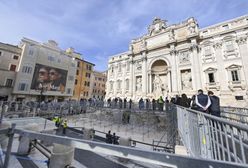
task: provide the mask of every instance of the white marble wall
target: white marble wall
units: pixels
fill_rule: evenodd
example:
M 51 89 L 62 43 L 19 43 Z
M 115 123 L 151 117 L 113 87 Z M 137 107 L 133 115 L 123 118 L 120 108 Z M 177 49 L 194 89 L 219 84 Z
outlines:
M 191 96 L 196 93 L 198 89 L 203 89 L 204 91 L 211 90 L 217 95 L 221 97 L 221 101 L 222 105 L 231 105 L 244 106 L 248 105 L 247 101 L 248 87 L 248 42 L 247 44 L 248 30 L 243 28 L 248 26 L 248 16 L 245 16 L 200 30 L 196 28 L 193 30 L 188 28 L 190 24 L 197 25 L 195 21 L 191 19 L 177 25 L 169 26 L 143 36 L 131 42 L 129 51 L 111 57 L 109 61 L 109 68 L 107 90 L 106 98 L 111 97 L 131 98 L 136 101 L 141 97 L 155 98 L 152 92 L 152 79 L 151 74 L 160 72 L 153 72 L 152 67 L 153 63 L 160 60 L 165 62 L 167 70 L 168 92 L 162 94 L 162 96 L 174 96 L 177 94 L 185 93 Z M 190 69 L 192 81 L 192 89 L 182 89 L 182 72 Z M 136 80 L 137 76 L 142 76 L 142 89 L 139 91 L 135 90 L 137 85 Z M 119 63 L 123 65 L 130 61 L 130 69 L 128 73 L 126 65 L 122 67 L 122 73 L 119 73 L 116 67 Z M 239 81 L 232 82 L 231 70 L 238 70 Z M 116 80 L 122 80 L 122 90 L 117 91 Z M 208 73 L 214 73 L 214 83 L 210 83 Z M 125 79 L 129 79 L 130 86 L 128 91 L 126 90 Z M 233 43 L 233 49 L 229 52 L 227 44 Z M 114 82 L 114 88 L 111 92 L 109 82 Z M 236 100 L 234 96 L 243 96 L 244 100 Z M 222 29 L 222 26 L 227 27 L 224 25 L 230 25 L 227 29 Z M 111 67 L 114 67 L 114 74 L 111 73 Z M 154 24 L 158 24 L 161 22 L 157 20 Z M 174 28 L 173 35 L 171 33 Z

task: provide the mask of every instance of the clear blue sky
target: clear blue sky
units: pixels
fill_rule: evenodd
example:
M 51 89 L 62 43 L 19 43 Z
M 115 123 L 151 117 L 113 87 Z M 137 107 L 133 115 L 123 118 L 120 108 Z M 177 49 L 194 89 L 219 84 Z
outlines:
M 95 69 L 102 71 L 106 69 L 109 56 L 123 52 L 128 50 L 128 47 L 131 40 L 147 33 L 147 27 L 152 21 L 154 17 L 158 17 L 168 20 L 169 25 L 183 21 L 192 16 L 196 18 L 200 27 L 204 27 L 243 15 L 248 14 L 248 0 L 0 0 L 0 41 L 6 43 L 17 45 L 23 36 L 29 38 L 42 42 L 46 42 L 49 38 L 58 42 L 60 48 L 65 49 L 72 46 L 78 52 L 83 54 L 85 60 L 89 61 L 96 64 Z

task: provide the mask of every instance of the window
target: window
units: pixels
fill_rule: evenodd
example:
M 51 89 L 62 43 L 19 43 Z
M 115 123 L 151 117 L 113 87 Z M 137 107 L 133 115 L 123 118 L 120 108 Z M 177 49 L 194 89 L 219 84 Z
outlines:
M 35 51 L 31 48 L 30 47 L 29 54 L 27 55 L 32 56 L 33 56 L 34 52 Z
M 77 85 L 78 81 L 79 80 L 75 79 L 75 85 Z
M 71 76 L 68 76 L 69 81 L 73 81 L 74 79 L 74 77 L 70 75 Z
M 77 70 L 76 73 L 76 75 L 79 75 L 79 70 Z
M 0 50 L 0 56 L 2 56 L 2 52 Z
M 209 83 L 215 83 L 214 73 L 208 73 L 209 81 Z
M 77 65 L 77 67 L 80 67 L 80 62 L 78 60 Z
M 18 60 L 19 58 L 19 56 L 15 55 L 14 54 L 13 59 Z
M 13 79 L 7 79 L 5 85 L 7 87 L 12 87 L 13 81 Z
M 114 70 L 114 67 L 111 67 L 111 71 L 113 74 Z
M 211 51 L 211 46 L 206 46 L 204 47 L 205 55 L 206 56 L 210 56 L 212 54 Z
M 117 88 L 120 89 L 121 89 L 121 80 L 118 80 L 117 83 Z
M 96 86 L 96 83 L 94 83 L 94 86 Z
M 90 82 L 89 81 L 87 86 L 90 86 Z
M 90 73 L 86 73 L 85 75 L 86 77 L 90 78 L 91 74 Z
M 229 40 L 230 41 L 226 41 L 225 45 L 226 43 L 226 50 L 229 51 L 233 51 L 234 50 L 234 46 L 233 41 Z
M 71 67 L 75 67 L 75 63 L 71 63 Z
M 70 94 L 71 92 L 71 88 L 68 88 L 67 90 L 67 94 Z
M 11 64 L 10 67 L 10 71 L 16 71 L 16 65 Z
M 48 60 L 51 61 L 55 61 L 55 58 L 52 56 L 48 56 Z
M 126 90 L 129 90 L 129 79 L 126 79 Z
M 21 91 L 26 91 L 28 86 L 28 84 L 24 83 L 19 83 L 18 90 Z
M 27 66 L 23 66 L 22 71 L 24 73 L 32 73 L 32 67 Z
M 232 70 L 231 73 L 232 81 L 241 81 L 239 80 L 238 71 L 237 70 Z

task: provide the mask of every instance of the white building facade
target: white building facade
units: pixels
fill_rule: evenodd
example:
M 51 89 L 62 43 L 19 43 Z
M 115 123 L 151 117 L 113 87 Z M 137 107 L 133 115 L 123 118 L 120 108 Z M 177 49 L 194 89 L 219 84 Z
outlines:
M 190 18 L 181 23 L 167 26 L 165 21 L 155 17 L 153 22 L 148 28 L 148 33 L 141 37 L 130 42 L 129 51 L 112 56 L 109 60 L 108 67 L 108 77 L 106 94 L 106 98 L 112 97 L 129 98 L 137 101 L 140 98 L 153 98 L 157 99 L 159 96 L 170 97 L 186 93 L 189 97 L 196 93 L 199 88 L 205 91 L 211 90 L 218 96 L 220 96 L 222 105 L 243 106 L 247 106 L 248 84 L 248 46 L 247 42 L 248 30 L 248 16 L 244 16 L 201 29 L 194 18 Z
M 66 51 L 60 49 L 55 41 L 50 40 L 46 43 L 40 43 L 30 39 L 23 38 L 20 45 L 22 49 L 20 64 L 19 69 L 17 73 L 14 87 L 12 96 L 13 100 L 22 101 L 39 101 L 43 96 L 42 101 L 62 101 L 65 99 L 69 99 L 73 94 L 77 63 L 78 62 L 74 59 L 79 55 L 74 52 L 72 48 Z

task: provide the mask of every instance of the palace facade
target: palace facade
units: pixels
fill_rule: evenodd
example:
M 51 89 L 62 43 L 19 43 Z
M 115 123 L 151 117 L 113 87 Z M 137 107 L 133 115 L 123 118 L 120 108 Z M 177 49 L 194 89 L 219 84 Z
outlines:
M 211 90 L 218 96 L 220 96 L 222 105 L 239 106 L 243 107 L 248 105 L 248 46 L 247 42 L 248 30 L 248 16 L 242 16 L 237 18 L 204 28 L 200 29 L 197 22 L 194 18 L 190 18 L 179 24 L 167 25 L 165 20 L 155 18 L 152 23 L 148 28 L 148 32 L 141 37 L 131 41 L 128 51 L 110 57 L 108 65 L 108 77 L 106 94 L 106 98 L 112 97 L 129 98 L 137 101 L 140 98 L 153 98 L 157 99 L 159 96 L 170 97 L 186 93 L 189 97 L 197 93 L 198 88 L 206 91 Z

